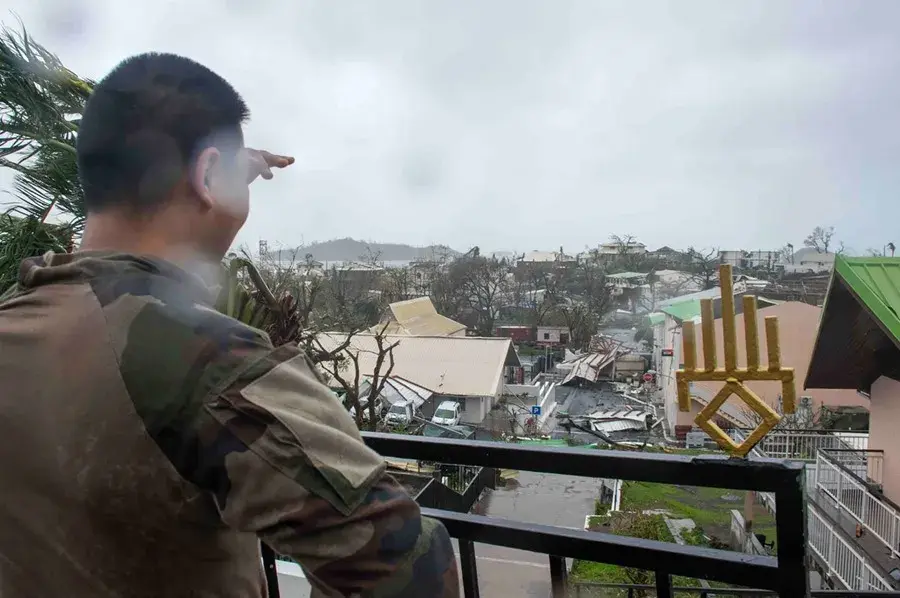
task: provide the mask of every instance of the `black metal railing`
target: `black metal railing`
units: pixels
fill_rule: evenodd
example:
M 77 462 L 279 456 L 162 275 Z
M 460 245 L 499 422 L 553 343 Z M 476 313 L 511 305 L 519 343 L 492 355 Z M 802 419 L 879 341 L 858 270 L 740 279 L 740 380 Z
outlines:
M 655 590 L 655 586 L 643 584 L 609 583 L 593 582 L 580 582 L 571 594 L 571 598 L 596 598 L 609 596 L 609 592 L 618 592 L 624 598 L 635 598 Z M 773 591 L 757 589 L 741 588 L 709 588 L 690 586 L 677 586 L 672 589 L 680 596 L 695 598 L 766 598 L 779 596 Z M 869 592 L 824 590 L 811 592 L 810 598 L 900 598 L 900 592 Z
M 785 598 L 809 596 L 809 584 L 806 563 L 806 522 L 804 500 L 804 471 L 802 463 L 768 459 L 732 459 L 716 455 L 690 456 L 569 448 L 525 447 L 505 443 L 456 440 L 364 432 L 365 443 L 384 456 L 576 476 L 617 479 L 775 493 L 777 503 L 776 524 L 777 558 L 564 528 L 433 509 L 423 509 L 423 513 L 442 521 L 452 536 L 458 539 L 464 592 L 467 598 L 479 597 L 475 542 L 531 551 L 548 555 L 554 598 L 567 596 L 566 557 L 654 571 L 656 597 L 673 598 L 672 575 L 770 590 Z

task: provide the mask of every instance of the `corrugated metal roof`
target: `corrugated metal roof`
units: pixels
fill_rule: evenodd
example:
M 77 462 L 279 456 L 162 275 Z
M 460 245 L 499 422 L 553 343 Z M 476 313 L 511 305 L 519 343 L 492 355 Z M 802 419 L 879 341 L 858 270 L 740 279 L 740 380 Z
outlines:
M 649 325 L 654 326 L 663 323 L 665 320 L 665 313 L 661 312 L 654 312 L 647 315 Z
M 706 298 L 719 298 L 721 295 L 721 287 L 713 287 L 713 288 L 688 294 L 683 295 L 666 300 L 659 303 L 660 309 L 681 303 Z
M 628 408 L 604 411 L 597 411 L 587 416 L 590 421 L 591 427 L 596 431 L 608 433 L 631 430 L 642 430 L 646 429 L 646 420 L 650 413 L 644 410 L 639 410 Z
M 382 400 L 391 405 L 398 402 L 411 402 L 418 408 L 429 398 L 434 394 L 432 392 L 409 381 L 392 375 L 385 382 L 380 394 Z M 368 393 L 368 389 L 371 384 L 371 378 L 366 378 L 360 386 L 359 396 L 364 396 Z
M 599 380 L 603 371 L 613 364 L 618 353 L 615 350 L 609 353 L 591 353 L 578 357 L 573 361 L 561 364 L 558 367 L 563 370 L 571 368 L 568 374 L 560 384 L 564 385 L 576 378 L 581 378 L 593 382 L 595 382 Z
M 839 255 L 835 259 L 835 270 L 851 288 L 865 306 L 884 326 L 893 335 L 895 344 L 900 342 L 900 258 L 847 258 Z
M 458 334 L 465 331 L 466 326 L 438 313 L 429 297 L 422 297 L 414 299 L 392 303 L 389 307 L 391 319 L 386 325 L 385 333 L 393 335 L 418 336 L 440 336 Z M 385 323 L 375 325 L 368 330 L 373 333 L 378 332 L 385 327 Z
M 680 321 L 691 320 L 700 316 L 701 312 L 701 304 L 699 299 L 694 299 L 672 305 L 662 307 L 661 311 L 670 315 Z
M 393 350 L 395 364 L 391 376 L 409 381 L 436 394 L 463 396 L 494 396 L 500 386 L 504 365 L 521 366 L 510 339 L 506 338 L 461 337 L 453 336 L 411 336 L 385 335 L 385 344 L 399 343 Z M 378 352 L 375 335 L 366 333 L 354 335 L 350 341 L 349 350 L 358 355 L 361 376 L 373 376 Z M 347 340 L 347 333 L 330 332 L 317 334 L 316 341 L 327 351 L 334 350 Z M 355 376 L 352 360 L 347 359 L 345 375 L 351 379 Z

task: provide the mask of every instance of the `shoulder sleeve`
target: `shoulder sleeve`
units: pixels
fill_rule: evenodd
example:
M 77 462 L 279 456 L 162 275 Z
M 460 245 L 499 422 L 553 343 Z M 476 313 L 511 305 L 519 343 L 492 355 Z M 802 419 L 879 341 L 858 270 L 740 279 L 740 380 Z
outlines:
M 182 476 L 211 495 L 224 523 L 236 529 L 257 534 L 278 552 L 301 563 L 313 584 L 328 594 L 397 598 L 428 595 L 443 598 L 459 595 L 456 561 L 448 534 L 440 523 L 421 516 L 418 506 L 386 472 L 385 460 L 367 447 L 339 399 L 320 381 L 306 355 L 296 346 L 272 347 L 266 336 L 219 316 L 203 325 L 184 326 L 184 319 L 167 317 L 165 306 L 144 305 L 132 319 L 121 355 L 121 366 L 131 397 L 149 432 Z

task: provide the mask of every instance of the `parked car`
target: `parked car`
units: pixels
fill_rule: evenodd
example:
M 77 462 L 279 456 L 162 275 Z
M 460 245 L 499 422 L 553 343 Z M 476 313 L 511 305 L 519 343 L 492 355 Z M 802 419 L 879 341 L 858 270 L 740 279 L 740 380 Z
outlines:
M 461 415 L 459 402 L 453 401 L 443 401 L 436 410 L 431 420 L 434 423 L 449 426 L 455 426 L 459 424 Z
M 376 418 L 379 419 L 384 418 L 386 407 L 380 396 L 375 399 L 375 406 Z M 362 410 L 362 417 L 363 421 L 369 421 L 368 397 L 360 398 L 360 406 Z M 356 414 L 355 407 L 350 407 L 350 414 L 355 420 Z
M 399 401 L 392 404 L 385 415 L 385 422 L 390 426 L 406 426 L 412 423 L 415 412 L 415 407 L 413 401 Z

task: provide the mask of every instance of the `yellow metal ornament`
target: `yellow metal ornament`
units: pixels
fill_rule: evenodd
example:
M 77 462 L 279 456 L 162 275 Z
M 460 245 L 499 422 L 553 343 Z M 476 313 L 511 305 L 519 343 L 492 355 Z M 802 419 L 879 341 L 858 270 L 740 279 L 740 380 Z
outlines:
M 684 369 L 675 372 L 679 411 L 687 412 L 691 410 L 691 383 L 703 381 L 723 382 L 724 386 L 696 417 L 695 423 L 709 435 L 724 450 L 732 455 L 743 457 L 777 425 L 782 417 L 743 383 L 750 381 L 780 381 L 782 385 L 782 409 L 785 414 L 795 413 L 796 403 L 793 368 L 785 368 L 781 366 L 778 322 L 776 316 L 765 317 L 765 329 L 768 363 L 764 369 L 760 368 L 757 301 L 755 296 L 743 296 L 743 314 L 746 344 L 746 368 L 737 367 L 736 325 L 732 271 L 731 264 L 720 265 L 721 309 L 723 327 L 724 367 L 718 369 L 714 320 L 713 299 L 701 299 L 701 322 L 704 369 L 697 369 L 695 325 L 693 321 L 683 322 L 683 339 Z M 718 410 L 734 394 L 762 418 L 761 424 L 739 445 L 712 420 Z

